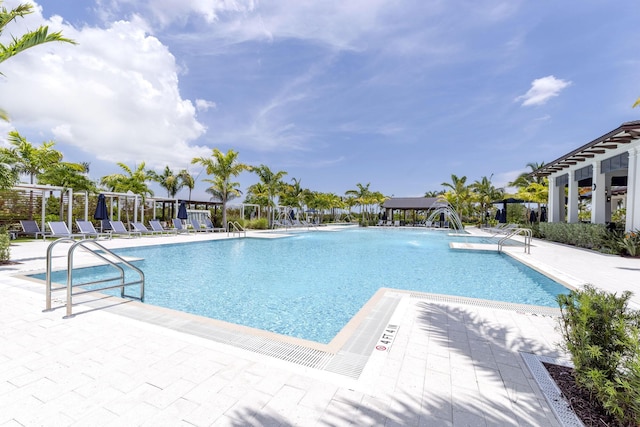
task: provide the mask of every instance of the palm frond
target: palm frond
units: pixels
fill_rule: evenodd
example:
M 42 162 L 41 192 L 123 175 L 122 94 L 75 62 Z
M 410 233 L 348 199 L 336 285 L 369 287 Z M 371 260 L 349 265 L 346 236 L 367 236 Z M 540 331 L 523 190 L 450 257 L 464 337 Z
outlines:
M 12 42 L 7 46 L 0 44 L 0 63 L 16 55 L 21 52 L 30 48 L 44 43 L 53 42 L 64 42 L 73 44 L 77 44 L 76 42 L 70 39 L 63 37 L 61 32 L 48 33 L 48 26 L 40 26 L 37 30 L 26 33 L 19 38 L 12 37 Z

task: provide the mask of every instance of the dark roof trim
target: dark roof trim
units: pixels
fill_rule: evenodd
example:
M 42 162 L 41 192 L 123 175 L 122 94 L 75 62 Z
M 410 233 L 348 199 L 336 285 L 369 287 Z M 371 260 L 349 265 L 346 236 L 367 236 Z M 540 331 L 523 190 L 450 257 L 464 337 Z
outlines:
M 547 176 L 553 173 L 558 172 L 584 161 L 588 158 L 593 158 L 597 154 L 603 154 L 608 150 L 614 149 L 623 144 L 627 144 L 636 139 L 640 138 L 640 120 L 622 123 L 619 127 L 571 152 L 553 161 L 546 164 L 542 167 L 531 173 L 530 176 Z
M 390 209 L 410 210 L 411 209 L 432 209 L 446 205 L 446 203 L 440 202 L 439 203 L 438 198 L 430 197 L 406 197 L 402 198 L 391 198 L 386 200 L 383 204 L 383 208 Z

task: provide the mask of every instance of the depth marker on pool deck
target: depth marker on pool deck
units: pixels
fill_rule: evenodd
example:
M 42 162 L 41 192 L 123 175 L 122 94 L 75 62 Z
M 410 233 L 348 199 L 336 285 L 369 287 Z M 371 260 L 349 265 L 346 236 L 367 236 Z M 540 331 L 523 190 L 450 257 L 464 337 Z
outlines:
M 399 327 L 397 324 L 388 324 L 385 328 L 382 334 L 375 347 L 376 350 L 381 351 L 389 351 L 394 340 Z

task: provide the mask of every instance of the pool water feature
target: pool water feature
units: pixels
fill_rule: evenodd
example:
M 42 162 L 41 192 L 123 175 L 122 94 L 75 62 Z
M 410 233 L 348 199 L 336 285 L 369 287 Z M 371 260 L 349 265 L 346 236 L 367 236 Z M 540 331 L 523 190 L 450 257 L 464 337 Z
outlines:
M 146 273 L 145 303 L 169 308 L 322 343 L 328 343 L 381 287 L 535 305 L 556 306 L 556 294 L 569 292 L 566 288 L 506 255 L 497 253 L 451 250 L 448 244 L 451 239 L 446 233 L 422 230 L 359 228 L 334 232 L 306 232 L 279 239 L 237 239 L 139 247 L 116 250 L 119 255 L 142 259 L 135 264 Z M 109 272 L 109 267 L 94 267 L 74 270 L 74 283 L 86 282 Z M 53 281 L 65 284 L 66 270 L 53 274 Z

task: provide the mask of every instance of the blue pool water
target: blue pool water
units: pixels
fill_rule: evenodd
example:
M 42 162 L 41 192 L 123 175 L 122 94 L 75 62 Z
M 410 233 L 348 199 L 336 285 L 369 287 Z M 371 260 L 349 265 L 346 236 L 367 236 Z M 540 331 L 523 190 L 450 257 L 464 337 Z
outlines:
M 324 343 L 328 343 L 379 288 L 384 287 L 544 306 L 556 306 L 556 294 L 569 292 L 566 288 L 505 255 L 496 253 L 453 250 L 449 248 L 450 237 L 439 231 L 359 228 L 336 232 L 312 232 L 296 234 L 282 239 L 240 239 L 151 246 L 116 250 L 119 255 L 141 258 L 136 264 L 146 275 L 145 303 L 166 307 L 274 332 Z M 106 273 L 110 267 L 96 267 L 74 271 L 74 283 L 85 282 Z M 53 275 L 54 282 L 66 283 L 66 272 L 62 271 Z

